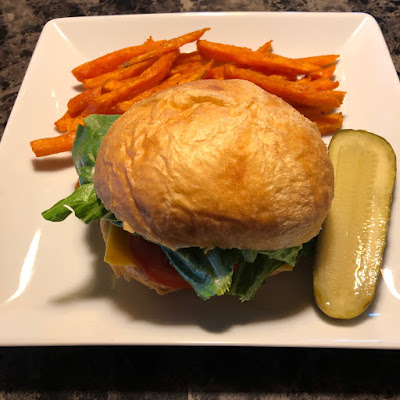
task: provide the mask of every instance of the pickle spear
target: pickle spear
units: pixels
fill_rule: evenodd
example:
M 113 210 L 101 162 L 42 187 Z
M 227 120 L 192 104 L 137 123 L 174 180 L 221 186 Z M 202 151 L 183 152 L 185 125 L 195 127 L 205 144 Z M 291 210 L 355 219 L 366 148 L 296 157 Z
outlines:
M 361 314 L 373 300 L 383 257 L 389 220 L 392 194 L 396 173 L 396 156 L 390 144 L 383 138 L 370 132 L 359 130 L 342 130 L 335 134 L 329 145 L 329 155 L 333 164 L 335 176 L 335 193 L 331 208 L 324 223 L 317 242 L 316 257 L 313 273 L 314 294 L 317 305 L 327 315 L 334 318 L 347 319 L 353 318 Z

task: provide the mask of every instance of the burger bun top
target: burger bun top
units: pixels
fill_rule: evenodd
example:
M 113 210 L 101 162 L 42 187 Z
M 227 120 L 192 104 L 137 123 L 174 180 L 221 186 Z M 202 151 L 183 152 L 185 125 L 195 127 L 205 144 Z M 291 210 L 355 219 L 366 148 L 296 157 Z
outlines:
M 108 209 L 124 222 L 124 229 L 143 235 L 146 239 L 173 249 L 197 246 L 206 249 L 217 247 L 262 250 L 270 250 L 301 245 L 317 235 L 326 216 L 333 197 L 333 170 L 326 147 L 316 126 L 284 101 L 249 82 L 241 80 L 201 80 L 165 90 L 135 104 L 113 124 L 104 139 L 98 153 L 94 177 L 96 193 Z

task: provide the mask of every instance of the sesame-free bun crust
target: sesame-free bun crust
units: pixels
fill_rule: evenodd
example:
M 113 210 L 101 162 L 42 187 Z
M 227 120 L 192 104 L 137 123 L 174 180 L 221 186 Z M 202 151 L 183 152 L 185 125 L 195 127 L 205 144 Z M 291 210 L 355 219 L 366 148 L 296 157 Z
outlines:
M 241 80 L 202 80 L 168 89 L 136 104 L 115 122 L 105 137 L 98 153 L 94 177 L 96 191 L 106 208 L 113 211 L 118 219 L 122 220 L 126 229 L 137 232 L 149 240 L 174 249 L 194 246 L 208 249 L 213 247 L 267 250 L 296 246 L 308 241 L 318 234 L 333 198 L 333 168 L 317 127 L 284 101 L 249 82 Z

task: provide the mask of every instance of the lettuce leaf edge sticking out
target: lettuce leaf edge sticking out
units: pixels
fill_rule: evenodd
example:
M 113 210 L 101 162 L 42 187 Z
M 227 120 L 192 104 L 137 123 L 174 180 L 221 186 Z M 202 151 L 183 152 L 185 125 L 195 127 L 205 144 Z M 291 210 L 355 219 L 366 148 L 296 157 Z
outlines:
M 202 249 L 197 247 L 181 249 L 176 251 L 173 251 L 165 247 L 161 246 L 162 249 L 171 263 L 178 272 L 192 287 L 201 298 L 205 300 L 215 295 L 221 296 L 228 291 L 231 285 L 234 265 L 237 261 L 236 251 L 232 250 L 223 250 L 217 247 L 207 252 Z
M 100 199 L 96 195 L 93 182 L 94 169 L 98 150 L 103 139 L 108 130 L 115 121 L 121 115 L 90 115 L 84 119 L 85 126 L 79 125 L 77 130 L 72 152 L 75 167 L 79 177 L 80 186 L 70 195 L 58 202 L 50 208 L 41 214 L 47 220 L 54 222 L 58 222 L 62 221 L 66 218 L 74 211 L 77 218 L 81 219 L 84 223 L 89 223 L 102 218 L 106 219 L 118 226 L 123 226 L 110 211 L 106 210 Z

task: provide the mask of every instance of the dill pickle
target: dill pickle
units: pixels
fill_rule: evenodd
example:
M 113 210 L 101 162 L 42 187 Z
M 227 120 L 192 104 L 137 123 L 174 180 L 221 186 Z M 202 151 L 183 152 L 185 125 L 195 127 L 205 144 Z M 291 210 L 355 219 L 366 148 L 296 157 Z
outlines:
M 331 208 L 324 223 L 317 242 L 316 257 L 313 274 L 314 297 L 319 308 L 327 315 L 334 318 L 347 319 L 353 318 L 361 314 L 373 300 L 380 271 L 390 215 L 391 198 L 396 175 L 396 156 L 390 144 L 383 138 L 370 132 L 359 130 L 343 130 L 335 134 L 329 146 L 329 155 L 333 164 L 335 176 L 335 193 Z

